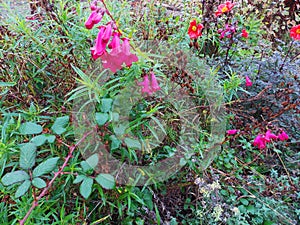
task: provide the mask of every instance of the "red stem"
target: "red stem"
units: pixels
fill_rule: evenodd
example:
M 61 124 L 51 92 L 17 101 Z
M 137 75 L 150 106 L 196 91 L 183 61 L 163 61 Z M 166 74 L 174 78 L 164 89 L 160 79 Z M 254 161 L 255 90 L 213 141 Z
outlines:
M 69 152 L 63 164 L 58 171 L 54 173 L 54 176 L 48 184 L 39 195 L 34 200 L 31 207 L 26 214 L 23 219 L 19 221 L 20 223 L 20 225 L 24 225 L 26 221 L 32 212 L 38 205 L 38 201 L 45 196 L 58 176 L 62 174 L 64 169 L 67 165 L 70 159 L 72 158 L 74 150 L 91 134 L 95 131 L 92 130 L 83 135 L 83 136 L 76 144 L 69 147 Z

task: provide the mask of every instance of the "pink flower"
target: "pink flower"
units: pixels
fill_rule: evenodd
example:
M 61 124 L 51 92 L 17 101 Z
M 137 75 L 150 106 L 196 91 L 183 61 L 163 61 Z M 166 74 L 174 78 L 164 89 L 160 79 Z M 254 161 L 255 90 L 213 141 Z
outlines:
M 92 11 L 92 12 L 85 23 L 85 27 L 88 29 L 92 29 L 94 25 L 100 22 L 101 21 L 104 14 L 104 10 L 103 9 L 99 9 L 99 10 Z
M 109 23 L 105 26 L 105 30 L 102 37 L 103 41 L 107 43 L 107 41 L 108 43 L 112 35 L 112 25 L 113 24 Z
M 161 89 L 158 84 L 157 80 L 154 73 L 152 72 L 150 72 L 151 78 L 151 88 L 153 92 L 155 92 Z
M 248 34 L 249 35 L 247 31 L 244 29 L 242 31 L 242 37 L 247 38 L 248 38 Z
M 236 27 L 233 25 L 226 24 L 224 29 L 220 29 L 219 28 L 218 33 L 222 34 L 220 35 L 220 39 L 223 39 L 225 37 L 230 38 L 232 37 L 232 33 L 233 35 L 236 31 Z
M 278 135 L 278 137 L 280 141 L 284 141 L 289 139 L 289 137 L 284 131 L 280 131 L 282 132 Z
M 127 38 L 122 38 L 123 42 L 121 48 L 122 46 L 122 52 L 120 53 L 124 63 L 127 65 L 125 66 L 131 66 L 133 62 L 137 62 L 138 61 L 138 57 L 134 54 L 133 55 L 130 51 L 130 46 L 129 39 Z
M 148 75 L 146 75 L 143 77 L 143 81 L 137 84 L 140 86 L 142 86 L 142 93 L 146 93 L 150 95 L 151 93 L 152 95 L 152 91 L 151 89 L 149 80 Z
M 235 135 L 239 130 L 234 129 L 232 130 L 227 130 L 226 134 L 227 133 L 229 135 Z
M 102 39 L 105 29 L 104 25 L 99 28 L 99 31 L 97 37 L 95 41 L 95 46 L 91 48 L 91 51 L 93 59 L 97 59 L 98 58 L 106 52 L 106 46 L 107 42 L 103 41 L 103 37 Z
M 277 140 L 275 139 L 279 138 L 274 134 L 270 132 L 272 131 L 268 130 L 267 131 L 264 138 L 265 138 L 266 142 L 268 142 L 268 143 L 273 139 Z
M 119 34 L 115 32 L 112 40 L 108 47 L 112 48 L 112 49 L 110 53 L 105 52 L 105 53 L 101 55 L 102 63 L 104 68 L 109 69 L 113 72 L 115 73 L 116 71 L 121 69 L 123 65 L 124 62 L 126 66 L 131 66 L 132 63 L 138 61 L 138 57 L 130 52 L 130 48 L 129 39 L 127 38 L 123 38 L 123 42 L 121 46 L 120 41 Z
M 263 135 L 259 134 L 254 140 L 253 145 L 259 148 L 260 149 L 264 149 L 266 146 L 266 141 Z
M 99 9 L 97 7 L 97 0 L 95 0 L 91 3 L 90 8 L 92 11 Z
M 215 16 L 217 16 L 217 17 L 223 14 L 228 12 L 234 7 L 235 3 L 232 3 L 228 1 L 226 1 L 225 4 L 221 4 L 218 6 L 218 10 L 215 12 Z
M 246 79 L 246 86 L 248 87 L 253 85 L 253 84 L 249 77 L 247 75 L 245 79 Z

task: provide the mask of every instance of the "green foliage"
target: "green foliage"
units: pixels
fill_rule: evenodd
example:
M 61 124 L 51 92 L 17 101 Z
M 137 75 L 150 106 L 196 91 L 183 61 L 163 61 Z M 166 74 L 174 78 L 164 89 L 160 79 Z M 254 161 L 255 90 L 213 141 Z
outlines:
M 46 191 L 27 220 L 28 224 L 231 224 L 251 225 L 256 224 L 296 224 L 300 220 L 299 199 L 299 173 L 297 166 L 299 159 L 299 121 L 299 87 L 298 83 L 299 61 L 299 42 L 290 43 L 289 28 L 299 22 L 299 5 L 291 6 L 285 5 L 294 1 L 238 1 L 231 14 L 215 19 L 214 14 L 219 2 L 210 0 L 200 2 L 184 1 L 104 1 L 123 34 L 131 39 L 131 48 L 140 57 L 138 62 L 113 74 L 102 68 L 100 61 L 91 61 L 90 49 L 97 34 L 97 29 L 90 31 L 84 28 L 84 23 L 90 11 L 87 3 L 73 0 L 61 0 L 48 5 L 41 2 L 35 14 L 42 17 L 26 21 L 29 10 L 21 14 L 15 9 L 1 2 L 0 11 L 5 9 L 5 18 L 1 18 L 0 27 L 0 179 L 0 224 L 17 224 L 26 214 L 39 194 Z M 80 105 L 79 113 L 92 104 L 92 112 L 85 125 L 94 131 L 92 135 L 99 138 L 107 151 L 123 164 L 153 166 L 176 155 L 177 151 L 179 125 L 173 124 L 181 116 L 173 112 L 169 103 L 162 104 L 156 95 L 144 97 L 128 111 L 128 124 L 123 124 L 124 116 L 115 106 L 127 104 L 125 100 L 132 99 L 130 91 L 117 99 L 128 85 L 141 79 L 142 75 L 153 69 L 160 83 L 172 77 L 185 82 L 175 83 L 183 92 L 187 83 L 179 72 L 180 62 L 172 62 L 174 67 L 166 66 L 162 55 L 153 54 L 151 49 L 142 47 L 141 40 L 165 41 L 171 46 L 177 44 L 211 67 L 210 79 L 194 82 L 193 76 L 203 76 L 200 63 L 189 69 L 193 72 L 190 84 L 196 91 L 190 94 L 198 111 L 190 124 L 201 122 L 201 131 L 198 138 L 193 139 L 192 149 L 179 157 L 180 170 L 164 182 L 157 182 L 152 174 L 162 172 L 140 169 L 137 176 L 125 185 L 118 183 L 122 170 L 112 174 L 105 171 L 111 164 L 106 164 L 102 152 L 86 152 L 81 150 L 90 147 L 76 144 L 84 133 L 71 127 L 77 120 L 71 104 Z M 209 103 L 216 104 L 221 98 L 225 99 L 224 107 L 228 113 L 228 129 L 239 129 L 236 135 L 228 135 L 218 143 L 222 149 L 208 169 L 202 171 L 207 145 L 211 139 L 218 138 L 210 135 L 211 122 Z M 286 142 L 271 142 L 266 149 L 258 150 L 253 145 L 253 140 L 259 132 L 280 127 L 288 129 L 290 139 Z M 206 26 L 194 47 L 187 33 L 189 23 L 194 17 Z M 231 38 L 220 39 L 218 29 L 223 29 L 226 23 L 236 23 L 237 33 Z M 205 97 L 205 85 L 212 86 L 221 85 L 224 90 L 220 92 L 210 89 Z M 250 77 L 254 84 L 251 88 L 245 86 L 245 75 Z M 246 39 L 240 38 L 241 29 L 246 29 L 250 36 Z M 219 99 L 207 99 L 210 93 L 221 97 Z M 105 24 L 112 19 L 106 15 L 101 23 Z M 145 185 L 135 186 L 143 179 Z M 159 139 L 160 133 L 164 138 L 163 142 Z M 161 144 L 152 143 L 151 138 Z M 176 166 L 170 163 L 169 168 Z

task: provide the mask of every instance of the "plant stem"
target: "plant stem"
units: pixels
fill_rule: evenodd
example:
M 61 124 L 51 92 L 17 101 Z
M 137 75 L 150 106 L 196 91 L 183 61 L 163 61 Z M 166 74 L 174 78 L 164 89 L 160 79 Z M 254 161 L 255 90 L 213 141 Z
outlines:
M 290 44 L 288 51 L 286 54 L 286 55 L 283 62 L 280 67 L 279 70 L 281 72 L 283 68 L 288 56 L 290 53 L 291 52 L 294 41 L 294 39 Z
M 64 169 L 67 165 L 70 159 L 72 158 L 74 150 L 91 134 L 95 131 L 92 130 L 83 135 L 83 136 L 76 144 L 69 147 L 69 152 L 63 164 L 58 171 L 54 173 L 54 176 L 48 184 L 43 190 L 34 200 L 31 207 L 27 212 L 23 219 L 19 221 L 20 223 L 20 225 L 24 225 L 26 221 L 32 212 L 38 205 L 38 201 L 45 196 L 58 176 L 62 174 Z

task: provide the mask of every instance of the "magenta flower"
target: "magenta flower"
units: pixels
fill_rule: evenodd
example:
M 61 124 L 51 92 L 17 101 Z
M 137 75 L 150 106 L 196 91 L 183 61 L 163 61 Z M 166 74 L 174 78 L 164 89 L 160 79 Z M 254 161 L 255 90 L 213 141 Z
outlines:
M 226 24 L 224 29 L 219 29 L 218 32 L 220 35 L 220 39 L 223 39 L 225 37 L 230 38 L 232 37 L 232 33 L 233 35 L 236 31 L 236 27 L 233 25 Z
M 152 72 L 150 72 L 151 78 L 151 88 L 153 92 L 155 92 L 161 89 L 158 84 L 157 80 L 154 73 Z
M 233 129 L 231 130 L 227 130 L 226 134 L 227 133 L 229 135 L 236 135 L 234 134 L 238 133 L 239 130 Z
M 272 139 L 275 139 L 275 141 L 278 137 L 274 134 L 270 132 L 272 131 L 268 130 L 267 131 L 264 138 L 265 138 L 265 141 L 269 143 Z
M 140 86 L 142 86 L 142 93 L 146 93 L 150 95 L 151 93 L 152 95 L 152 91 L 151 89 L 149 80 L 148 75 L 146 75 L 143 77 L 143 81 L 137 84 Z
M 248 87 L 253 85 L 253 84 L 249 77 L 247 75 L 245 79 L 246 79 L 246 86 Z
M 85 27 L 88 29 L 92 29 L 94 25 L 100 22 L 101 21 L 105 11 L 103 9 L 99 9 L 99 10 L 92 11 L 92 12 L 85 23 Z
M 278 137 L 280 141 L 284 141 L 289 139 L 289 137 L 284 131 L 280 131 L 282 132 L 278 135 Z
M 105 28 L 105 30 L 102 37 L 103 41 L 107 43 L 107 41 L 108 43 L 112 35 L 112 24 L 110 23 L 108 23 Z
M 259 148 L 260 149 L 264 149 L 266 146 L 266 141 L 263 135 L 259 134 L 254 140 L 253 145 Z
M 95 41 L 95 46 L 92 47 L 91 50 L 92 55 L 93 59 L 97 59 L 98 58 L 106 52 L 106 46 L 107 42 L 104 42 L 102 36 L 103 38 L 104 30 L 105 32 L 105 28 L 106 27 L 102 26 L 99 28 L 99 32 Z
M 97 4 L 97 0 L 95 0 L 91 3 L 90 8 L 92 11 L 93 11 L 98 9 Z

